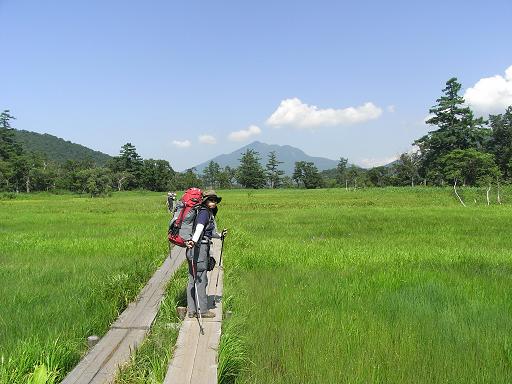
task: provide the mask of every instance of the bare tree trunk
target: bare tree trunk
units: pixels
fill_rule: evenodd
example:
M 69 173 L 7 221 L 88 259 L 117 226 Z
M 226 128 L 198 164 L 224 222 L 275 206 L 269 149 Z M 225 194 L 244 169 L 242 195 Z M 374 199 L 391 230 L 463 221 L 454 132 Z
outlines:
M 346 189 L 348 192 L 348 180 L 346 180 Z
M 499 179 L 497 179 L 497 201 L 501 206 L 502 202 L 501 204 L 500 192 L 500 188 Z
M 27 176 L 26 183 L 26 193 L 30 193 L 30 178 L 31 177 Z
M 491 189 L 491 185 L 489 183 L 489 185 L 486 192 L 487 205 L 490 205 L 489 194 Z
M 456 188 L 457 182 L 455 178 L 454 183 L 454 191 L 460 202 L 465 208 L 466 206 L 465 204 L 459 195 Z
M 118 191 L 121 191 L 122 187 L 122 183 L 126 177 L 121 177 L 118 181 Z

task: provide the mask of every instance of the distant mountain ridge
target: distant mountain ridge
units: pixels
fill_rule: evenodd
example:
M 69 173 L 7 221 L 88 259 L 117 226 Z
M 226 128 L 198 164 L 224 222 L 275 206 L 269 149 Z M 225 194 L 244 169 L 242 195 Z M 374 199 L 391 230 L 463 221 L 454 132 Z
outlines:
M 103 166 L 112 158 L 110 155 L 97 151 L 91 149 L 81 145 L 73 143 L 49 134 L 44 134 L 23 130 L 14 130 L 16 139 L 23 147 L 26 151 L 44 154 L 48 159 L 59 163 L 63 163 L 68 160 L 79 160 L 92 159 L 98 165 Z
M 260 158 L 260 162 L 264 167 L 268 160 L 268 156 L 271 151 L 275 151 L 277 159 L 283 162 L 279 167 L 287 175 L 291 176 L 294 170 L 295 162 L 300 161 L 313 162 L 320 171 L 334 168 L 338 165 L 338 161 L 326 158 L 310 156 L 298 148 L 288 145 L 282 145 L 268 144 L 257 141 L 255 141 L 228 154 L 223 154 L 215 157 L 194 167 L 197 172 L 201 174 L 210 161 L 214 161 L 222 167 L 229 166 L 234 168 L 239 166 L 239 159 L 246 150 L 251 149 L 259 153 Z

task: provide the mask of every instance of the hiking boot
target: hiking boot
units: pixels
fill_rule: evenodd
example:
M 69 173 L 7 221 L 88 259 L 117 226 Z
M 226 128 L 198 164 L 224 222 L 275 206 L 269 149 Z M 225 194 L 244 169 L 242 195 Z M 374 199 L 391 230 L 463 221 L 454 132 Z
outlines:
M 197 316 L 196 312 L 188 312 L 188 315 L 186 315 L 190 318 L 192 318 L 197 317 Z
M 208 312 L 201 313 L 201 317 L 204 318 L 213 318 L 217 315 L 215 313 L 211 311 L 206 311 Z

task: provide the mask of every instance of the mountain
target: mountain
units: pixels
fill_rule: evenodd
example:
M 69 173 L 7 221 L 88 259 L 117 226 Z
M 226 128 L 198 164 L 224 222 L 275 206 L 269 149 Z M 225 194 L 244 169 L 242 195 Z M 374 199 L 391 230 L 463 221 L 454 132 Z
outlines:
M 92 159 L 98 165 L 105 165 L 111 156 L 98 151 L 93 150 L 81 145 L 70 142 L 49 134 L 43 134 L 22 130 L 14 130 L 16 139 L 23 147 L 25 151 L 39 153 L 45 155 L 50 160 L 63 163 L 67 160 L 77 160 Z
M 229 166 L 234 168 L 239 166 L 239 160 L 243 154 L 247 149 L 251 149 L 259 153 L 260 158 L 260 162 L 264 167 L 267 162 L 269 153 L 275 150 L 277 159 L 283 162 L 279 168 L 284 171 L 286 175 L 292 175 L 295 167 L 295 162 L 300 161 L 313 162 L 320 171 L 335 168 L 338 162 L 337 161 L 321 157 L 313 157 L 308 155 L 299 149 L 288 145 L 271 145 L 257 141 L 251 143 L 234 151 L 229 154 L 223 154 L 195 166 L 197 172 L 201 174 L 210 161 L 214 161 L 222 167 Z

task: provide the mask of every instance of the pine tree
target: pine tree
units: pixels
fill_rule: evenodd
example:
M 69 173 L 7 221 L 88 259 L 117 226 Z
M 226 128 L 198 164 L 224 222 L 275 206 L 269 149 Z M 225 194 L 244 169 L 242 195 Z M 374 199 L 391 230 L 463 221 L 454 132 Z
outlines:
M 348 159 L 346 158 L 341 157 L 337 165 L 336 170 L 336 183 L 341 186 L 345 186 L 346 180 L 346 175 Z
M 240 165 L 238 168 L 236 178 L 241 185 L 246 188 L 251 188 L 258 189 L 264 187 L 265 183 L 265 173 L 259 161 L 259 153 L 251 149 L 247 149 L 240 159 Z
M 421 171 L 423 175 L 435 167 L 435 162 L 443 156 L 454 150 L 458 149 L 462 150 L 472 148 L 481 149 L 485 141 L 489 136 L 489 130 L 483 127 L 485 121 L 481 118 L 475 118 L 469 107 L 464 106 L 464 98 L 458 94 L 461 88 L 461 84 L 457 82 L 457 78 L 452 78 L 447 81 L 446 86 L 443 90 L 444 95 L 437 99 L 437 104 L 428 111 L 433 115 L 426 123 L 439 127 L 438 129 L 431 131 L 426 135 L 415 141 L 414 144 L 418 146 L 420 150 Z
M 136 151 L 136 148 L 131 143 L 127 143 L 121 147 L 119 156 L 112 158 L 109 164 L 109 167 L 112 171 L 114 175 L 114 179 L 117 179 L 118 184 L 118 188 L 121 188 L 120 180 L 122 179 L 122 188 L 127 189 L 131 189 L 136 188 L 142 185 L 143 161 Z
M 216 188 L 219 183 L 219 177 L 221 170 L 220 165 L 214 161 L 210 161 L 203 171 L 203 177 L 204 185 L 207 187 L 212 188 L 210 189 Z
M 304 187 L 308 189 L 312 189 L 322 187 L 323 181 L 320 175 L 316 166 L 311 162 L 300 161 L 295 163 L 295 167 L 292 179 L 296 181 L 297 186 L 304 185 Z
M 505 180 L 510 180 L 512 177 L 512 170 L 510 166 L 512 159 L 512 106 L 509 106 L 504 114 L 492 115 L 489 117 L 491 130 L 492 130 L 491 139 L 488 146 L 490 152 L 494 154 L 496 161 Z
M 16 140 L 14 130 L 10 124 L 10 120 L 14 120 L 16 118 L 11 115 L 9 110 L 4 110 L 0 115 L 0 161 L 7 161 L 21 155 L 23 151 L 21 146 Z
M 282 161 L 278 161 L 275 151 L 271 151 L 268 156 L 268 161 L 266 165 L 266 174 L 267 178 L 270 188 L 276 188 L 280 186 L 283 173 L 285 172 L 277 168 L 280 166 L 278 165 L 283 163 Z

